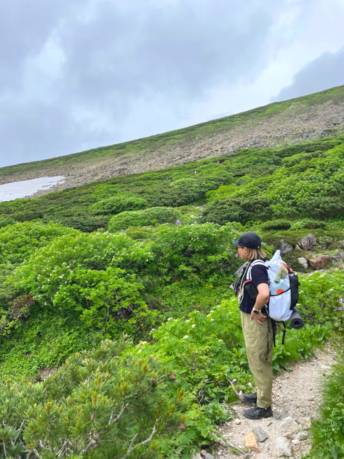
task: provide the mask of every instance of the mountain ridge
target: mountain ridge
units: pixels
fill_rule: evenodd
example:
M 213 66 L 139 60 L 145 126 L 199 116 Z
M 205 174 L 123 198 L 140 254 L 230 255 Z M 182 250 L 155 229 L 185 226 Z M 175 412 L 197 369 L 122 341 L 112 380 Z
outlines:
M 326 136 L 337 135 L 343 131 L 344 123 L 344 85 L 317 93 L 281 102 L 276 102 L 244 112 L 161 134 L 63 156 L 38 161 L 0 168 L 0 184 L 48 176 L 61 175 L 66 177 L 65 181 L 48 190 L 42 190 L 33 196 L 39 196 L 48 193 L 118 176 L 148 172 L 204 159 L 226 155 L 241 149 L 277 148 L 286 144 L 291 145 L 314 140 Z

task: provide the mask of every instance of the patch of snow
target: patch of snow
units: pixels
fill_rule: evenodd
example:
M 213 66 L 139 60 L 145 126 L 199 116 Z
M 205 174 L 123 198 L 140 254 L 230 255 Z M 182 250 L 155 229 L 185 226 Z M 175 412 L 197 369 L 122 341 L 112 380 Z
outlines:
M 54 177 L 45 177 L 22 181 L 14 182 L 6 184 L 0 185 L 0 202 L 4 202 L 27 197 L 31 196 L 42 189 L 46 188 L 50 188 L 63 180 L 65 176 L 56 176 Z

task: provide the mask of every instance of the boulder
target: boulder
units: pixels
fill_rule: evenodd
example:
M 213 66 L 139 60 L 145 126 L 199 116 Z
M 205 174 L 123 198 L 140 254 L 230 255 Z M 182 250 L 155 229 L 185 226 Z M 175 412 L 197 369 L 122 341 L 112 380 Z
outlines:
M 291 417 L 289 416 L 290 417 L 286 417 L 281 423 L 281 429 L 282 429 L 286 432 L 294 433 L 295 432 L 298 430 L 299 430 L 299 426 L 297 422 Z
M 311 234 L 308 235 L 301 239 L 300 244 L 299 244 L 302 249 L 307 250 L 311 250 L 315 248 L 317 243 L 315 236 Z
M 275 453 L 276 457 L 291 457 L 293 456 L 293 452 L 292 447 L 288 440 L 284 437 L 277 437 L 275 443 Z
M 246 436 L 245 439 L 245 447 L 252 451 L 256 452 L 260 452 L 260 450 L 257 443 L 256 438 L 253 432 L 252 432 Z
M 281 247 L 280 252 L 282 256 L 293 251 L 293 245 L 287 242 L 282 239 L 281 240 Z
M 214 459 L 214 456 L 212 454 L 208 453 L 207 453 L 205 457 L 205 459 Z
M 331 256 L 329 255 L 318 255 L 316 258 L 308 260 L 310 261 L 310 265 L 316 270 L 322 269 L 326 267 L 330 262 L 331 264 Z
M 254 433 L 256 438 L 258 442 L 263 442 L 268 438 L 268 434 L 265 432 L 261 426 L 258 426 L 253 429 L 253 433 Z
M 304 269 L 308 269 L 308 263 L 306 258 L 302 257 L 300 257 L 299 259 L 298 257 L 298 262 Z
M 296 243 L 295 248 L 297 251 L 302 251 L 302 250 L 298 244 L 297 245 Z
M 179 219 L 178 218 L 175 222 L 175 226 L 179 226 L 183 225 L 183 222 Z
M 303 441 L 307 439 L 308 437 L 308 432 L 305 430 L 298 432 L 296 436 L 295 435 L 295 439 L 299 441 Z

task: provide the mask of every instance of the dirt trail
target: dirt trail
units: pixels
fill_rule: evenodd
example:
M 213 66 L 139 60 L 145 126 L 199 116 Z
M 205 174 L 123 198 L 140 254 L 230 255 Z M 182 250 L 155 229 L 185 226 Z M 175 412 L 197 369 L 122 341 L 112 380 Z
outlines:
M 284 371 L 275 378 L 273 386 L 273 407 L 274 417 L 258 421 L 247 420 L 241 413 L 242 409 L 249 408 L 244 404 L 240 402 L 234 405 L 234 417 L 232 421 L 221 426 L 219 432 L 233 445 L 245 451 L 245 437 L 252 432 L 255 427 L 261 426 L 268 435 L 267 441 L 257 444 L 261 452 L 246 452 L 239 456 L 229 451 L 227 447 L 220 446 L 216 449 L 215 458 L 228 459 L 250 458 L 265 459 L 272 459 L 276 458 L 275 447 L 276 438 L 285 436 L 289 433 L 281 424 L 286 417 L 290 416 L 296 421 L 300 423 L 302 418 L 313 418 L 317 417 L 321 399 L 321 384 L 324 374 L 328 373 L 335 360 L 336 353 L 327 346 L 324 351 L 318 350 L 315 357 L 305 362 L 298 362 L 291 365 L 292 371 Z M 290 437 L 288 440 L 293 449 L 293 458 L 302 457 L 310 448 L 310 443 L 308 439 L 296 445 L 292 444 Z

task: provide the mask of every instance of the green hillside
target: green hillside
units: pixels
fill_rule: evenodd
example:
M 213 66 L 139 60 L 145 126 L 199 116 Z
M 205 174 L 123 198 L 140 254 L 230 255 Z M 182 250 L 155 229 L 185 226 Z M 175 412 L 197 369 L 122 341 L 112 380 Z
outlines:
M 223 154 L 227 154 L 239 149 L 250 147 L 267 149 L 289 144 L 303 143 L 306 139 L 313 141 L 328 135 L 337 135 L 342 132 L 344 115 L 344 86 L 335 88 L 295 99 L 274 103 L 238 114 L 210 121 L 186 128 L 114 145 L 102 147 L 79 153 L 33 162 L 0 168 L 0 179 L 1 183 L 30 179 L 43 176 L 62 175 L 66 176 L 65 183 L 60 185 L 60 189 L 91 182 L 109 177 L 125 175 L 155 170 Z
M 342 254 L 344 244 L 344 135 L 333 131 L 333 135 L 295 145 L 264 149 L 242 149 L 233 153 L 151 172 L 122 176 L 48 194 L 39 198 L 0 203 L 0 318 L 0 372 L 1 382 L 0 409 L 2 420 L 0 457 L 25 457 L 29 454 L 44 458 L 190 458 L 193 450 L 213 445 L 218 441 L 216 425 L 231 418 L 226 406 L 237 399 L 229 381 L 235 381 L 236 389 L 245 391 L 253 381 L 248 369 L 237 302 L 229 285 L 235 280 L 235 273 L 241 264 L 231 243 L 241 232 L 252 230 L 261 234 L 268 256 L 281 246 L 281 240 L 291 244 L 291 251 L 283 257 L 300 274 L 301 288 L 299 308 L 307 323 L 303 330 L 288 330 L 285 346 L 278 335 L 273 364 L 276 372 L 291 361 L 306 359 L 327 339 L 340 342 L 344 325 L 342 306 L 344 276 Z M 333 408 L 314 424 L 314 446 L 310 457 L 334 458 L 344 454 L 342 425 L 335 407 L 344 402 L 342 391 L 333 389 L 343 379 L 339 368 L 336 375 L 329 379 Z M 324 103 L 342 95 L 343 87 L 304 98 L 304 104 Z M 313 259 L 321 253 L 331 261 L 324 272 L 314 271 L 310 263 L 305 267 L 298 258 Z M 289 101 L 240 115 L 256 119 L 282 109 Z M 310 232 L 316 237 L 317 245 L 310 251 L 303 250 L 300 240 Z M 232 117 L 193 128 L 201 132 L 230 124 Z M 158 137 L 160 142 L 175 141 L 178 133 Z M 82 154 L 50 161 L 81 158 Z M 57 368 L 56 374 L 40 382 Z M 189 135 L 191 127 L 179 135 Z

